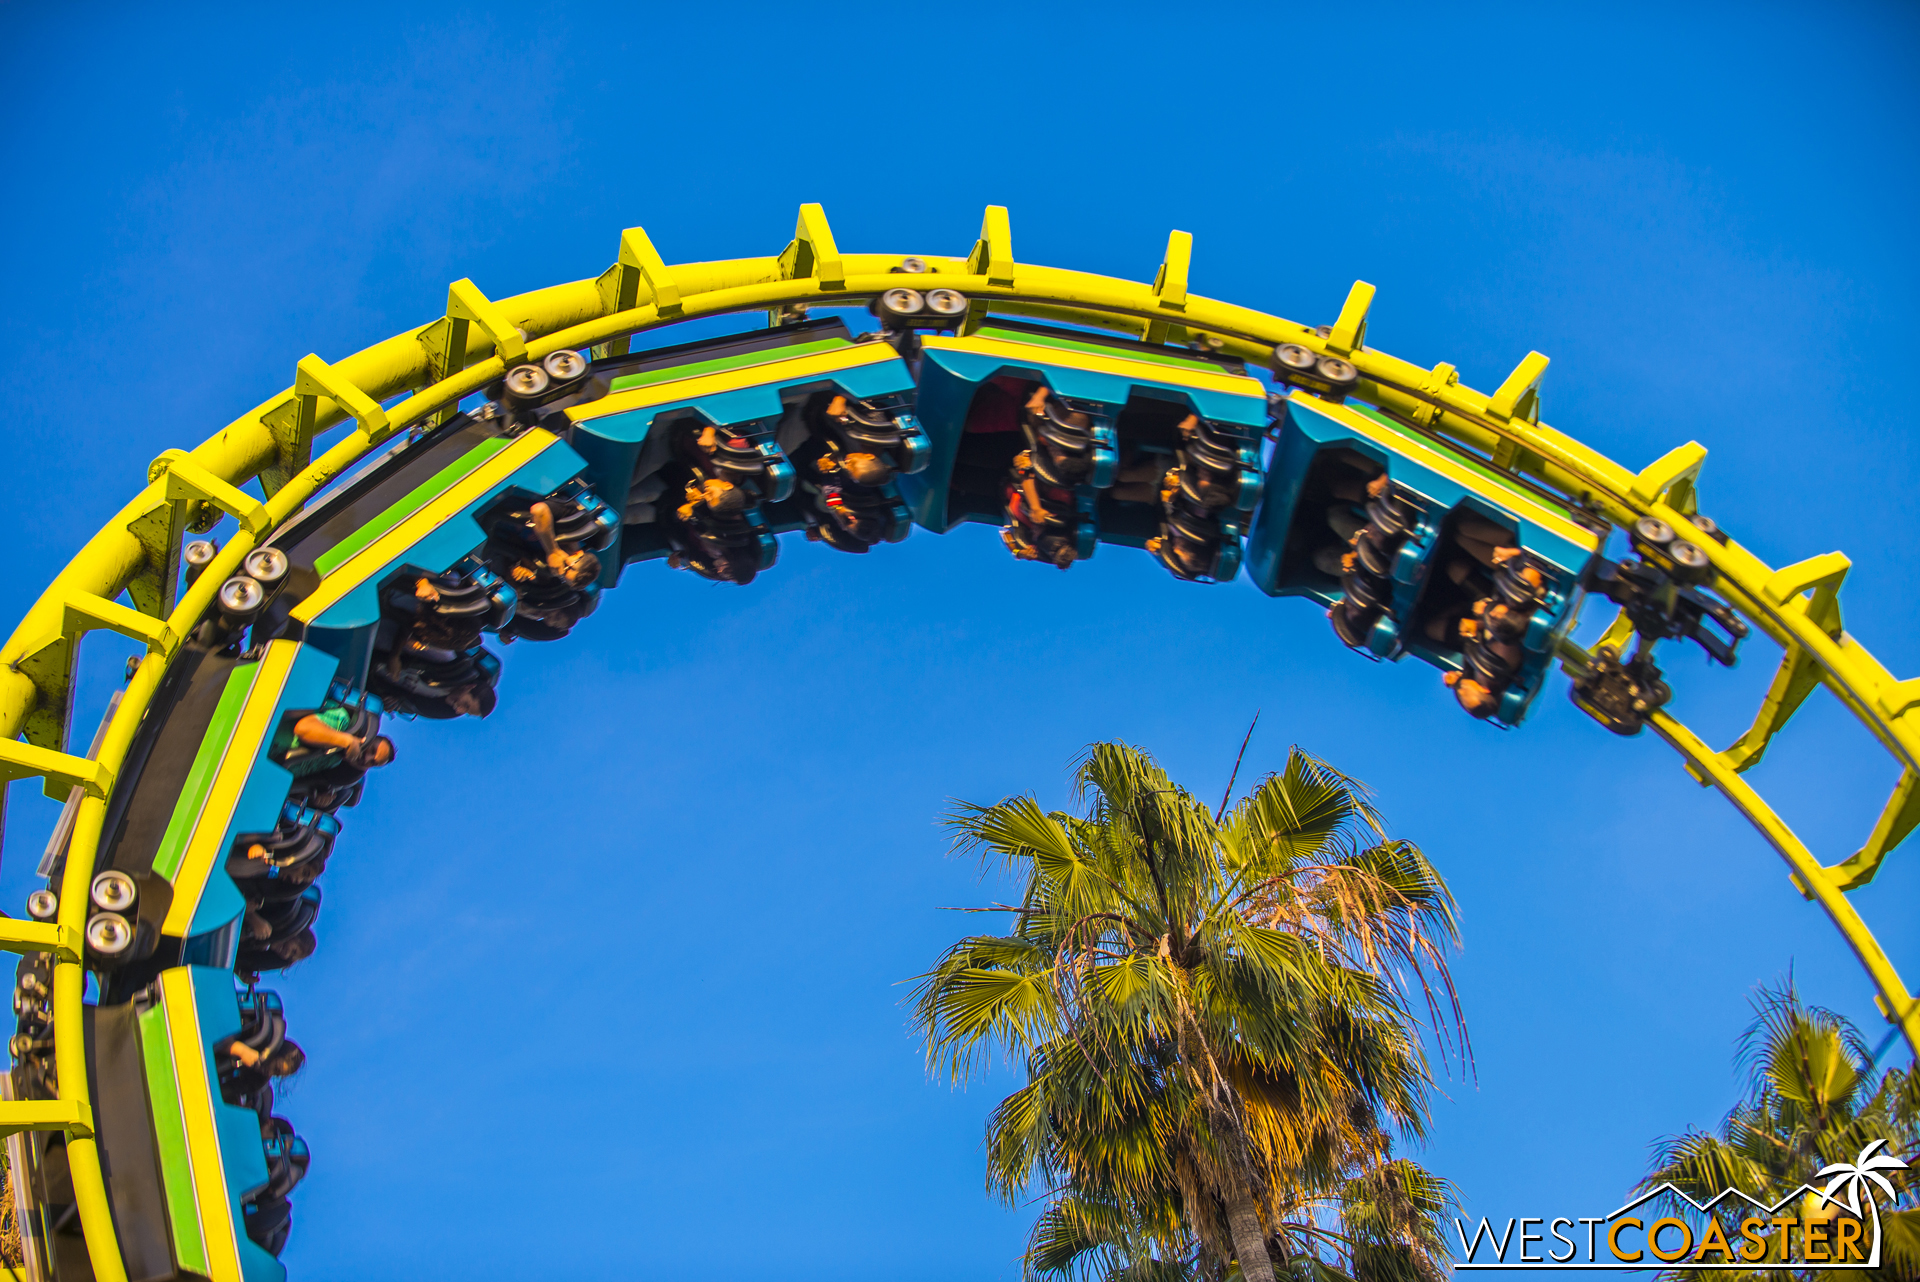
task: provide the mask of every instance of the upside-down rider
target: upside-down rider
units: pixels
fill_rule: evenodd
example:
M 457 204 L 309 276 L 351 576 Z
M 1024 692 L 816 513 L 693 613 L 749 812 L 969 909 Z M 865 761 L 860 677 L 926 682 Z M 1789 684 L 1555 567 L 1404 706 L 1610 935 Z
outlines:
M 525 558 L 511 569 L 510 575 L 516 582 L 532 584 L 549 575 L 574 588 L 583 588 L 598 577 L 601 567 L 596 554 L 586 551 L 568 552 L 560 547 L 555 536 L 555 524 L 551 506 L 543 500 L 530 505 L 528 512 L 532 530 L 544 554 L 543 562 Z
M 355 720 L 355 710 L 331 697 L 321 708 L 300 718 L 292 728 L 293 744 L 289 744 L 283 764 L 297 779 L 345 765 L 358 771 L 385 766 L 394 761 L 395 753 L 392 741 L 383 735 L 373 735 L 371 740 L 348 733 Z M 291 750 L 297 745 L 308 750 L 303 752 Z
M 1492 546 L 1484 560 L 1510 578 L 1515 596 L 1513 605 L 1494 596 L 1478 598 L 1457 622 L 1457 634 L 1464 648 L 1475 647 L 1510 674 L 1524 659 L 1520 644 L 1546 580 L 1538 568 L 1524 562 L 1522 549 L 1510 545 Z M 1483 720 L 1496 714 L 1504 690 L 1492 688 L 1463 670 L 1444 673 L 1443 682 L 1452 690 L 1462 709 Z
M 1009 522 L 1002 530 L 1003 540 L 1016 559 L 1046 562 L 1064 570 L 1078 559 L 1074 541 L 1059 531 L 1069 528 L 1074 498 L 1069 491 L 1045 484 L 1033 467 L 1031 452 L 1023 450 L 1014 457 L 1006 491 L 1006 512 Z
M 1019 421 L 1030 447 L 1014 456 L 1007 488 L 1006 509 L 1010 524 L 1003 528 L 1003 539 L 1017 559 L 1044 561 L 1065 570 L 1079 557 L 1072 532 L 1077 523 L 1073 487 L 1086 480 L 1091 471 L 1091 418 L 1078 411 L 1066 411 L 1063 417 L 1050 413 L 1052 390 L 1042 383 L 1030 390 Z
M 818 510 L 832 525 L 810 527 L 809 539 L 822 539 L 842 550 L 862 552 L 885 538 L 889 501 L 880 490 L 895 477 L 891 462 L 869 449 L 846 449 L 830 433 L 817 437 L 792 455 L 794 463 L 801 468 L 818 496 Z M 835 394 L 824 410 L 824 421 L 829 424 L 853 422 L 851 403 L 845 395 Z
M 592 551 L 566 551 L 555 538 L 555 524 L 551 506 L 543 500 L 532 503 L 528 510 L 529 524 L 543 554 L 539 557 L 521 556 L 508 570 L 508 577 L 520 592 L 516 618 L 535 620 L 565 633 L 590 612 L 596 602 L 588 593 L 601 573 L 601 562 Z

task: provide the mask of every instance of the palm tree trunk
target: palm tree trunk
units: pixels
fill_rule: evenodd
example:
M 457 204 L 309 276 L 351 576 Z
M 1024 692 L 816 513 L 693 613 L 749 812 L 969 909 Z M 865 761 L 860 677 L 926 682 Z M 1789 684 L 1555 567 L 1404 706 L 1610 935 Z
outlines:
M 1252 1196 L 1243 1182 L 1235 1178 L 1225 1190 L 1228 1221 L 1242 1275 L 1247 1282 L 1273 1282 L 1275 1277 L 1262 1226 Z
M 1227 1210 L 1229 1229 L 1244 1282 L 1274 1282 L 1274 1271 L 1253 1194 L 1252 1162 L 1238 1110 L 1231 1101 L 1232 1090 L 1211 1051 L 1182 984 L 1177 990 L 1176 1036 L 1177 1054 L 1202 1091 L 1213 1124 L 1224 1139 L 1230 1155 L 1231 1171 L 1220 1182 L 1219 1190 Z M 1161 939 L 1161 956 L 1168 956 L 1168 939 Z

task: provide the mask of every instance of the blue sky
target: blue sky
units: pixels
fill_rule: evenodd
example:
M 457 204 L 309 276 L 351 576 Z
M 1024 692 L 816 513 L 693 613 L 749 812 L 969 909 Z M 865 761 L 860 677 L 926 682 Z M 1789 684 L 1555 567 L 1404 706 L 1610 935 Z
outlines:
M 1150 279 L 1170 227 L 1195 233 L 1192 289 L 1310 323 L 1330 322 L 1355 277 L 1378 285 L 1369 342 L 1491 389 L 1530 348 L 1549 354 L 1544 418 L 1635 468 L 1691 437 L 1709 446 L 1702 509 L 1776 565 L 1844 548 L 1846 625 L 1898 674 L 1919 672 L 1911 382 L 1920 339 L 1914 225 L 1918 20 L 1909 6 L 1464 6 L 1326 11 L 1255 7 L 821 5 L 203 9 L 64 4 L 10 14 L 0 54 L 0 120 L 15 177 L 0 216 L 8 299 L 0 330 L 17 370 L 5 478 L 17 529 L 0 584 L 16 615 L 168 447 L 193 444 L 288 382 L 302 354 L 336 358 L 440 314 L 448 281 L 469 275 L 492 297 L 600 272 L 625 226 L 644 225 L 669 262 L 778 252 L 802 201 L 823 201 L 843 249 L 964 253 L 987 203 L 1008 204 L 1020 260 Z M 1736 1088 L 1729 1057 L 1753 985 L 1793 970 L 1804 992 L 1879 1029 L 1863 974 L 1761 840 L 1654 740 L 1617 741 L 1550 690 L 1510 735 L 1462 716 L 1427 667 L 1370 665 L 1339 647 L 1320 612 L 1252 589 L 1177 584 L 1142 556 L 1111 548 L 1067 575 L 1009 561 L 991 530 L 974 526 L 854 559 L 790 541 L 776 570 L 743 591 L 642 565 L 567 644 L 509 649 L 500 711 L 485 724 L 402 726 L 401 759 L 354 812 L 328 874 L 319 953 L 278 983 L 311 1064 L 285 1107 L 316 1153 L 286 1257 L 295 1278 L 429 1276 L 1011 1279 L 1030 1212 L 983 1196 L 980 1122 L 1010 1076 L 958 1092 L 928 1078 L 899 1004 L 907 981 L 976 920 L 936 910 L 996 895 L 943 849 L 942 809 L 1031 789 L 1058 805 L 1071 758 L 1097 737 L 1139 742 L 1199 792 L 1216 795 L 1256 709 L 1249 769 L 1275 768 L 1295 742 L 1373 784 L 1396 832 L 1424 846 L 1464 905 L 1462 979 L 1478 1079 L 1444 1081 L 1425 1161 L 1461 1185 L 1471 1214 L 1601 1214 L 1643 1171 L 1654 1138 L 1718 1119 Z M 1753 777 L 1828 862 L 1860 844 L 1894 769 L 1821 694 Z M 1731 675 L 1675 654 L 1676 711 L 1722 746 L 1745 726 L 1774 661 L 1763 644 Z M 1857 901 L 1913 984 L 1920 979 L 1919 876 L 1905 851 Z M 0 902 L 19 904 L 54 808 L 14 788 Z M 81 697 L 98 707 L 119 663 L 105 641 L 88 658 Z

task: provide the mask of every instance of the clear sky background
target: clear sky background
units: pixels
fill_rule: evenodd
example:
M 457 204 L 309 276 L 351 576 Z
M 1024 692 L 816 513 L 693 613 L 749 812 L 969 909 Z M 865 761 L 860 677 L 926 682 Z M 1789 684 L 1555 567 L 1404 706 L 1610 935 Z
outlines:
M 1709 446 L 1702 509 L 1776 566 L 1841 547 L 1853 558 L 1845 621 L 1899 675 L 1920 672 L 1915 605 L 1916 85 L 1920 24 L 1912 7 L 869 5 L 537 6 L 11 7 L 0 22 L 0 122 L 12 177 L 0 213 L 13 553 L 0 567 L 0 597 L 14 618 L 168 447 L 191 446 L 284 385 L 306 352 L 334 359 L 441 314 L 448 282 L 467 275 L 494 298 L 602 271 L 624 226 L 644 225 L 669 262 L 777 253 L 802 201 L 822 201 L 845 250 L 964 254 L 988 203 L 1008 204 L 1018 259 L 1151 280 L 1170 227 L 1194 233 L 1194 291 L 1325 324 L 1356 277 L 1378 285 L 1370 342 L 1489 390 L 1532 348 L 1550 355 L 1544 417 L 1635 469 L 1690 437 Z M 1656 1137 L 1718 1120 L 1737 1087 L 1729 1059 L 1755 984 L 1785 975 L 1881 1035 L 1863 973 L 1769 848 L 1651 736 L 1622 742 L 1571 708 L 1558 677 L 1517 733 L 1470 722 L 1424 665 L 1372 665 L 1339 647 L 1320 611 L 1251 588 L 1178 584 L 1142 555 L 1113 547 L 1067 574 L 1009 561 L 992 530 L 975 525 L 855 559 L 789 538 L 777 569 L 746 590 L 642 565 L 568 643 L 507 650 L 501 709 L 485 724 L 400 726 L 400 759 L 355 811 L 327 875 L 318 954 L 277 983 L 311 1064 L 284 1107 L 315 1151 L 285 1258 L 295 1278 L 1013 1279 L 1030 1210 L 982 1194 L 981 1120 L 1012 1075 L 959 1092 L 929 1079 L 901 1008 L 905 982 L 981 919 L 937 911 L 1001 893 L 944 853 L 943 808 L 1027 790 L 1060 805 L 1069 761 L 1098 737 L 1141 743 L 1202 795 L 1217 795 L 1256 709 L 1249 770 L 1275 768 L 1295 742 L 1374 785 L 1397 834 L 1422 843 L 1460 895 L 1477 1078 L 1444 1080 L 1424 1161 L 1460 1184 L 1472 1215 L 1603 1214 L 1643 1172 Z M 1829 863 L 1855 850 L 1895 778 L 1889 760 L 1821 693 L 1753 777 Z M 1674 653 L 1675 711 L 1724 747 L 1756 707 L 1775 655 L 1762 643 L 1733 674 Z M 1920 980 L 1920 872 L 1906 850 L 1856 900 L 1912 983 Z M 0 900 L 17 912 L 55 807 L 15 787 Z M 91 641 L 82 706 L 98 709 L 120 660 Z

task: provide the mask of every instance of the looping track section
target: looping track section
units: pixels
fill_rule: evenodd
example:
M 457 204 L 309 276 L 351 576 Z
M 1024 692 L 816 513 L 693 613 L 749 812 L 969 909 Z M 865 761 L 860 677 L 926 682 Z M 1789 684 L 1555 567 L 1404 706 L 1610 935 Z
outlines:
M 149 466 L 145 485 L 54 579 L 0 652 L 0 778 L 35 778 L 64 802 L 61 847 L 24 920 L 0 919 L 0 946 L 18 954 L 12 1070 L 0 1106 L 33 1277 L 276 1279 L 306 1146 L 273 1107 L 273 1082 L 299 1062 L 279 1000 L 259 979 L 312 950 L 322 870 L 348 808 L 391 753 L 381 718 L 485 715 L 499 667 L 482 640 L 565 637 L 640 560 L 741 584 L 775 567 L 782 535 L 857 553 L 969 521 L 998 525 L 1010 555 L 1066 569 L 1108 546 L 1139 548 L 1178 578 L 1213 584 L 1246 575 L 1267 594 L 1312 599 L 1344 644 L 1374 657 L 1428 662 L 1466 715 L 1515 726 L 1559 669 L 1581 708 L 1622 736 L 1650 729 L 1755 825 L 1864 964 L 1886 1018 L 1920 1045 L 1920 1009 L 1849 899 L 1920 820 L 1920 679 L 1896 680 L 1842 625 L 1843 554 L 1769 567 L 1698 511 L 1702 446 L 1688 442 L 1636 473 L 1541 421 L 1542 356 L 1531 352 L 1491 394 L 1366 345 L 1372 286 L 1357 282 L 1330 325 L 1304 325 L 1188 292 L 1191 238 L 1175 231 L 1150 284 L 1017 262 L 1005 209 L 989 208 L 972 248 L 958 256 L 842 253 L 819 206 L 804 205 L 790 243 L 773 256 L 670 266 L 637 227 L 599 277 L 492 301 L 470 279 L 452 283 L 440 318 L 335 362 L 304 357 L 286 387 L 192 450 L 169 450 Z M 1813 690 L 1825 686 L 1897 762 L 1900 782 L 1854 852 L 1823 864 L 1744 778 Z M 1697 645 L 1722 664 L 1757 630 L 1782 650 L 1778 669 L 1748 731 L 1719 751 L 1675 719 L 1654 647 Z M 77 752 L 72 687 L 80 638 L 104 628 L 144 650 L 86 752 Z M 632 350 L 633 334 L 721 315 L 743 317 L 736 333 Z M 1575 619 L 1597 597 L 1620 611 L 1591 651 L 1569 640 Z

